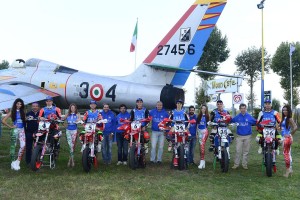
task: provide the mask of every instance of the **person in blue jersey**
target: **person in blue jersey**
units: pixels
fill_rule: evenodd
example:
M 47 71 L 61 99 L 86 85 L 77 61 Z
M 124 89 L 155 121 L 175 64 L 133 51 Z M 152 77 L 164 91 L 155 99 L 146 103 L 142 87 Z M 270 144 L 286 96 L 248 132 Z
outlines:
M 200 147 L 199 145 L 200 151 L 200 162 L 198 168 L 200 169 L 204 169 L 205 167 L 205 145 L 209 134 L 208 131 L 207 126 L 207 122 L 209 122 L 209 118 L 208 109 L 206 105 L 203 105 L 202 104 L 201 109 L 197 117 L 196 123 L 198 136 L 199 137 L 199 141 Z
M 244 169 L 248 169 L 248 156 L 250 148 L 251 139 L 252 131 L 252 126 L 256 125 L 256 119 L 252 117 L 249 113 L 246 112 L 247 110 L 246 104 L 240 104 L 239 109 L 240 109 L 240 113 L 235 117 L 231 120 L 231 122 L 236 123 L 238 123 L 237 129 L 236 134 L 237 132 L 236 145 L 236 153 L 234 163 L 232 169 L 234 169 L 238 168 L 240 164 L 241 156 L 242 154 L 242 166 Z
M 76 143 L 76 141 L 78 133 L 77 124 L 76 122 L 78 122 L 81 120 L 80 113 L 78 112 L 76 104 L 72 103 L 69 106 L 68 112 L 66 116 L 65 117 L 67 123 L 66 134 L 67 144 L 68 142 L 70 156 L 69 159 L 67 166 L 69 167 L 73 167 L 75 166 L 74 155 L 74 151 Z
M 292 161 L 291 150 L 291 146 L 293 142 L 293 136 L 296 132 L 297 130 L 297 126 L 292 118 L 292 113 L 291 108 L 289 105 L 285 105 L 282 109 L 282 117 L 280 125 L 281 133 L 281 135 L 283 139 L 283 153 L 285 162 L 286 170 L 285 174 L 282 176 L 284 176 L 287 178 L 288 178 L 290 174 L 291 176 L 293 171 L 292 168 Z
M 149 112 L 147 108 L 143 107 L 143 99 L 139 98 L 136 101 L 136 106 L 135 108 L 131 110 L 130 114 L 131 116 L 130 121 L 132 121 L 144 119 L 149 117 Z M 150 138 L 149 134 L 146 130 L 147 127 L 149 123 L 145 122 L 142 122 L 142 130 L 141 134 L 144 141 L 145 152 L 148 153 L 148 143 Z
M 35 102 L 31 104 L 31 111 L 27 112 L 26 115 L 26 126 L 25 130 L 26 140 L 26 164 L 29 165 L 31 161 L 32 152 L 32 148 L 34 139 L 33 138 L 33 134 L 37 132 L 38 130 L 38 122 L 39 108 L 39 104 L 36 102 Z
M 226 115 L 230 115 L 230 113 L 226 110 L 223 107 L 223 101 L 219 99 L 216 104 L 217 104 L 217 108 L 212 111 L 210 115 L 211 115 L 210 118 L 211 121 L 217 123 L 223 120 L 223 116 Z M 209 151 L 213 151 L 215 148 L 215 137 L 217 132 L 217 128 L 215 127 L 213 127 L 209 136 L 211 144 L 209 150 Z M 233 136 L 231 132 L 230 131 L 229 134 L 232 138 Z
M 2 123 L 6 126 L 11 129 L 10 142 L 11 142 L 10 149 L 11 167 L 11 169 L 16 170 L 20 170 L 20 162 L 22 158 L 23 153 L 24 153 L 26 141 L 25 140 L 25 133 L 24 129 L 25 125 L 25 108 L 23 100 L 19 98 L 17 98 L 13 103 L 11 111 L 2 119 Z M 17 159 L 16 160 L 15 153 L 17 143 L 17 139 L 19 139 L 20 145 L 20 147 L 18 153 Z M 7 119 L 11 118 L 13 124 L 11 125 L 7 123 Z
M 111 164 L 112 158 L 112 143 L 114 134 L 116 131 L 116 118 L 114 112 L 113 112 L 109 109 L 109 105 L 106 103 L 104 103 L 103 106 L 103 111 L 101 112 L 102 118 L 107 120 L 103 132 L 102 151 L 102 157 L 105 164 Z
M 84 113 L 83 119 L 84 123 L 96 123 L 97 121 L 102 119 L 101 113 L 100 112 L 97 108 L 97 103 L 95 100 L 91 100 L 90 103 L 90 109 Z M 101 152 L 102 147 L 101 144 L 102 139 L 102 135 L 95 134 L 95 147 L 97 147 L 97 152 Z M 97 133 L 99 131 L 101 127 L 99 126 L 102 126 L 97 124 L 96 129 Z M 81 135 L 80 139 L 83 143 L 83 138 Z M 81 149 L 81 153 L 83 150 L 84 149 Z
M 189 125 L 189 130 L 190 134 L 191 134 L 189 143 L 188 158 L 188 163 L 191 164 L 195 164 L 194 159 L 194 152 L 196 144 L 197 139 L 196 135 L 197 129 L 196 123 Z M 197 118 L 197 115 L 195 113 L 195 108 L 194 106 L 190 106 L 188 116 L 190 120 L 193 120 L 193 118 L 196 122 Z
M 164 143 L 165 136 L 163 131 L 159 129 L 159 124 L 164 118 L 168 118 L 169 116 L 168 112 L 163 108 L 163 103 L 160 101 L 159 100 L 156 104 L 156 108 L 155 108 L 150 111 L 150 115 L 152 118 L 152 123 L 151 130 L 152 128 L 151 141 L 151 151 L 150 162 L 153 163 L 161 164 L 162 162 L 162 158 Z M 158 143 L 158 150 L 156 154 L 156 147 Z
M 116 121 L 117 125 L 116 132 L 116 137 L 118 149 L 118 160 L 117 165 L 122 165 L 120 164 L 127 165 L 128 155 L 128 140 L 125 139 L 123 133 L 124 135 L 124 130 L 118 130 L 118 128 L 122 126 L 125 123 L 121 122 L 121 119 L 128 120 L 130 119 L 130 115 L 127 111 L 127 107 L 125 104 L 121 104 L 119 107 L 119 109 L 120 113 L 116 116 Z
M 264 102 L 264 107 L 265 109 L 259 113 L 257 120 L 257 125 L 260 131 L 259 132 L 256 137 L 256 141 L 260 144 L 258 151 L 259 155 L 260 154 L 262 153 L 263 137 L 263 125 L 262 125 L 259 123 L 268 120 L 272 121 L 268 124 L 272 124 L 274 126 L 275 130 L 275 139 L 276 137 L 275 143 L 275 147 L 277 154 L 279 154 L 278 145 L 281 141 L 282 136 L 278 133 L 277 128 L 277 126 L 280 124 L 281 120 L 278 112 L 272 109 L 272 104 L 270 99 L 266 99 Z
M 176 101 L 176 109 L 172 110 L 172 112 L 169 118 L 174 121 L 184 121 L 185 123 L 185 127 L 186 131 L 188 131 L 188 127 L 189 123 L 187 121 L 190 119 L 183 108 L 184 103 L 183 100 L 180 99 Z M 168 151 L 171 151 L 172 149 L 172 144 L 174 136 L 174 127 L 172 124 L 172 127 L 168 134 L 168 140 L 169 142 L 168 147 Z M 178 156 L 177 154 L 173 161 L 173 165 L 176 166 L 178 166 Z M 190 137 L 190 134 L 189 135 Z
M 40 109 L 39 114 L 39 120 L 43 120 L 47 119 L 51 116 L 55 116 L 59 119 L 63 118 L 62 117 L 60 108 L 59 108 L 54 105 L 53 104 L 53 99 L 51 96 L 47 96 L 46 99 L 46 105 L 45 107 Z M 54 139 L 54 147 L 55 151 L 54 151 L 56 155 L 55 158 L 57 158 L 59 153 L 60 147 L 59 138 L 61 137 L 62 133 L 59 129 L 59 125 L 52 128 L 50 125 L 50 131 L 49 129 L 50 135 L 53 137 L 50 139 Z

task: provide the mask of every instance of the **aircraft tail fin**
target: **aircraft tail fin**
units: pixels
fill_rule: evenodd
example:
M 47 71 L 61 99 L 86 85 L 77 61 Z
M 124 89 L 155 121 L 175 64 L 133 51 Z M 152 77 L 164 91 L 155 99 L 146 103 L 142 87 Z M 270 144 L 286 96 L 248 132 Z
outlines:
M 226 4 L 227 0 L 196 0 L 174 26 L 152 51 L 143 62 L 141 66 L 137 69 L 135 75 L 140 75 L 139 81 L 144 83 L 171 84 L 180 87 L 184 85 L 187 80 L 190 73 L 189 70 L 196 66 L 203 52 L 203 49 L 214 27 Z M 172 69 L 167 69 L 166 66 L 172 66 Z M 179 69 L 187 69 L 185 70 L 181 70 Z M 174 69 L 178 68 L 178 70 Z

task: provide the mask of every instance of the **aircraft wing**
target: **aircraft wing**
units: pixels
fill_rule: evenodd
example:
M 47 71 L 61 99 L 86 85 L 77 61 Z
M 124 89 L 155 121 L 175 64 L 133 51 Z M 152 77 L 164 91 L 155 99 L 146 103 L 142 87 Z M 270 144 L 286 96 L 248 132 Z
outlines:
M 27 104 L 38 101 L 43 100 L 48 96 L 50 96 L 55 97 L 60 95 L 33 85 L 26 83 L 20 82 L 18 83 L 14 83 L 8 84 L 10 83 L 0 85 L 0 110 L 11 108 L 13 103 L 17 98 L 21 98 L 24 102 L 26 104 Z

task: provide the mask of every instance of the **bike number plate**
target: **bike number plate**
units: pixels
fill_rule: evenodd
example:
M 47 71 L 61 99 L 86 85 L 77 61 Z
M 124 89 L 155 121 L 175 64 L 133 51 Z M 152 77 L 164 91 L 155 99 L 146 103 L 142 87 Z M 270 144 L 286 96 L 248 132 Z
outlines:
M 85 125 L 85 131 L 87 132 L 91 132 L 95 130 L 96 124 L 88 123 Z
M 175 123 L 174 128 L 175 132 L 181 132 L 185 131 L 185 124 L 183 123 L 177 124 L 179 123 Z
M 131 124 L 131 127 L 132 131 L 137 130 L 141 127 L 141 122 L 137 121 L 133 121 Z
M 273 138 L 275 138 L 275 128 L 269 128 L 265 127 L 263 130 L 263 134 L 264 138 L 268 137 L 269 136 Z

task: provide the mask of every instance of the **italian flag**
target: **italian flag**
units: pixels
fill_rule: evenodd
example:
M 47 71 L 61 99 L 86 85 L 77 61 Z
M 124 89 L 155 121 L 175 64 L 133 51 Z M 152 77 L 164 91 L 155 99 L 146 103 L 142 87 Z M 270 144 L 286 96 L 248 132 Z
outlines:
M 138 22 L 136 22 L 136 24 L 132 38 L 130 49 L 130 52 L 134 52 L 136 47 L 137 41 L 137 30 Z

